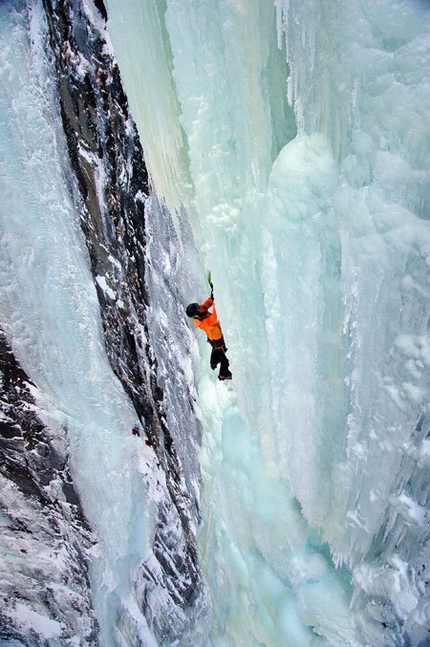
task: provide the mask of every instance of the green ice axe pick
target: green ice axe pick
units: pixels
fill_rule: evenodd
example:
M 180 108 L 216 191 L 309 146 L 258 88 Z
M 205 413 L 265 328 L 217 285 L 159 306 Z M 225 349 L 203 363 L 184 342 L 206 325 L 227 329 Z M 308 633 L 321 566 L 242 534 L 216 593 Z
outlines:
M 207 279 L 209 284 L 211 288 L 211 297 L 213 300 L 213 284 L 211 278 L 211 271 L 209 271 L 208 274 Z

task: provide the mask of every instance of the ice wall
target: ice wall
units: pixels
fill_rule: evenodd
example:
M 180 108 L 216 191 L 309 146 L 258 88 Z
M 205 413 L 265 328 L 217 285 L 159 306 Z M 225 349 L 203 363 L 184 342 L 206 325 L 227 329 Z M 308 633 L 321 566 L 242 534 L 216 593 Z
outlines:
M 365 554 L 382 524 L 394 524 L 392 505 L 400 512 L 398 497 L 414 472 L 417 482 L 424 477 L 425 455 L 425 434 L 428 428 L 428 382 L 426 375 L 428 344 L 429 157 L 428 152 L 429 131 L 425 115 L 428 105 L 429 14 L 423 3 L 379 2 L 346 7 L 341 3 L 279 4 L 290 68 L 289 95 L 294 105 L 300 133 L 305 137 L 317 130 L 327 136 L 338 171 L 329 182 L 311 189 L 317 201 L 304 217 L 289 196 L 282 192 L 290 222 L 309 218 L 313 229 L 323 223 L 324 235 L 318 234 L 320 275 L 317 295 L 322 297 L 316 327 L 319 344 L 317 375 L 324 380 L 317 405 L 324 445 L 332 445 L 321 452 L 321 492 L 337 490 L 324 514 L 324 495 L 310 500 L 307 515 L 315 521 L 319 516 L 335 551 L 348 556 Z M 298 477 L 304 462 L 292 451 L 290 472 Z M 285 269 L 288 275 L 301 257 L 297 246 Z M 309 167 L 309 158 L 290 158 L 285 150 L 287 163 Z M 427 504 L 420 486 L 412 496 L 418 505 Z M 286 232 L 297 231 L 303 224 L 287 223 Z M 409 465 L 410 453 L 422 458 Z M 274 167 L 276 191 L 281 183 Z M 328 524 L 321 516 L 335 514 Z M 312 274 L 306 268 L 303 283 Z
M 311 627 L 330 644 L 387 644 L 425 639 L 428 610 L 423 595 L 426 569 L 429 400 L 428 275 L 429 244 L 428 11 L 424 3 L 387 0 L 380 2 L 276 2 L 276 16 L 269 3 L 202 3 L 169 1 L 125 8 L 108 1 L 109 26 L 155 185 L 173 211 L 183 201 L 205 266 L 212 268 L 218 307 L 227 338 L 234 376 L 234 394 L 211 383 L 204 371 L 199 383 L 205 426 L 202 459 L 206 490 L 206 522 L 201 546 L 215 605 L 213 640 L 226 643 L 311 644 L 318 639 L 305 627 Z M 205 296 L 202 284 L 204 272 L 192 259 L 198 293 L 185 285 L 184 302 Z M 332 570 L 333 561 L 348 564 L 352 573 Z M 328 590 L 335 613 L 321 605 Z M 320 539 L 330 542 L 331 556 Z M 357 592 L 352 599 L 348 579 Z

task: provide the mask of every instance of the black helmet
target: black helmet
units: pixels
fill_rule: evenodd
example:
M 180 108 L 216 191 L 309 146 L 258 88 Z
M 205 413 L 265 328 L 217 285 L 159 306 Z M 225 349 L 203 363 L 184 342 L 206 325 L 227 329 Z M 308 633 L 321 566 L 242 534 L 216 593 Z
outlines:
M 194 317 L 198 314 L 199 304 L 197 303 L 192 303 L 188 305 L 186 309 L 186 314 L 190 317 Z

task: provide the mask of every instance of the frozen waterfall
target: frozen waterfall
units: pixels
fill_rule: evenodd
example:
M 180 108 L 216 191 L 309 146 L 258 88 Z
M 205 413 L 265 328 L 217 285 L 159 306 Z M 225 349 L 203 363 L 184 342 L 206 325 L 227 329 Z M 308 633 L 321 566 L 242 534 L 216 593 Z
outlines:
M 274 0 L 151 0 L 105 1 L 108 16 L 106 51 L 115 51 L 132 114 L 136 122 L 152 184 L 150 197 L 137 196 L 146 208 L 148 331 L 136 316 L 132 323 L 157 360 L 157 387 L 166 391 L 166 419 L 185 474 L 178 476 L 180 497 L 199 509 L 198 558 L 212 602 L 203 601 L 191 621 L 181 599 L 175 608 L 157 579 L 150 596 L 140 587 L 141 565 L 156 572 L 151 542 L 159 526 L 158 512 L 168 486 L 154 447 L 129 433 L 137 418 L 130 398 L 109 364 L 94 282 L 78 212 L 57 99 L 42 0 L 13 0 L 0 4 L 1 246 L 0 258 L 1 324 L 26 372 L 45 395 L 44 418 L 67 430 L 72 473 L 87 517 L 99 541 L 92 553 L 91 584 L 102 647 L 166 644 L 201 647 L 426 646 L 430 638 L 428 524 L 430 397 L 430 128 L 430 9 L 421 0 Z M 210 368 L 206 340 L 185 324 L 184 305 L 207 297 L 206 270 L 211 269 L 218 311 L 224 331 L 234 378 L 232 384 L 218 383 Z M 36 627 L 50 645 L 61 645 L 61 622 L 24 612 L 13 615 L 19 626 Z M 176 623 L 182 642 L 157 639 L 144 605 L 167 627 Z M 83 0 L 84 12 L 103 30 L 105 25 L 91 0 Z M 89 62 L 64 50 L 83 79 Z M 112 302 L 117 296 L 103 275 L 96 283 Z M 106 253 L 114 276 L 120 264 Z M 202 476 L 200 485 L 195 457 L 198 451 Z M 84 151 L 89 168 L 97 157 Z M 2 560 L 16 559 L 3 549 Z
M 429 13 L 425 3 L 387 0 L 356 3 L 307 1 L 303 2 L 205 2 L 134 3 L 128 9 L 108 0 L 109 29 L 156 190 L 165 197 L 172 211 L 185 205 L 202 258 L 202 267 L 193 267 L 197 284 L 184 295 L 184 302 L 207 296 L 203 284 L 206 266 L 212 270 L 218 307 L 232 358 L 233 390 L 215 384 L 207 368 L 207 350 L 201 345 L 203 369 L 198 384 L 204 419 L 202 462 L 206 516 L 199 542 L 214 605 L 214 644 L 310 645 L 319 643 L 335 645 L 419 643 L 426 640 L 429 610 L 424 594 L 428 534 L 429 323 Z

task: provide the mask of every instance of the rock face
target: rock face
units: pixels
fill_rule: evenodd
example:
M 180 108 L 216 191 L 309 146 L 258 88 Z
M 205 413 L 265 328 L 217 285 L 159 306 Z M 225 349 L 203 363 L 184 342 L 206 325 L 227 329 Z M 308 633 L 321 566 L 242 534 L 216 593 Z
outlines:
M 67 430 L 60 426 L 50 429 L 41 422 L 34 396 L 36 389 L 18 364 L 3 334 L 0 330 L 0 371 L 2 377 L 0 395 L 0 488 L 2 555 L 0 562 L 0 607 L 0 637 L 5 645 L 7 641 L 20 640 L 19 644 L 34 645 L 44 644 L 34 632 L 34 622 L 25 622 L 38 616 L 44 627 L 43 635 L 65 641 L 77 637 L 83 645 L 97 645 L 98 624 L 93 612 L 88 573 L 89 549 L 96 542 L 86 521 L 69 471 L 67 445 Z
M 162 343 L 150 325 L 155 265 L 148 256 L 145 205 L 158 203 L 150 194 L 143 153 L 122 87 L 118 67 L 104 39 L 102 24 L 107 15 L 101 0 L 91 8 L 79 0 L 42 0 L 49 32 L 49 49 L 57 69 L 58 99 L 74 177 L 70 178 L 70 190 L 80 216 L 99 299 L 107 354 L 111 365 L 134 406 L 140 425 L 141 441 L 154 449 L 165 484 L 157 494 L 156 515 L 151 555 L 140 568 L 133 586 L 137 604 L 158 644 L 171 644 L 187 635 L 192 644 L 196 634 L 207 632 L 208 597 L 198 561 L 195 532 L 199 519 L 199 482 L 198 447 L 201 433 L 196 413 L 197 407 L 184 374 L 178 365 L 172 375 L 160 368 L 155 348 Z M 3 335 L 0 339 L 3 375 L 1 432 L 2 478 L 9 481 L 3 489 L 5 513 L 1 521 L 13 564 L 3 572 L 3 608 L 0 631 L 2 640 L 20 640 L 29 645 L 45 644 L 46 635 L 64 645 L 74 635 L 85 645 L 98 644 L 98 624 L 94 614 L 88 574 L 89 550 L 95 539 L 83 515 L 68 467 L 67 430 L 56 424 L 48 430 L 38 418 L 30 381 L 20 369 Z M 43 633 L 27 632 L 19 617 L 19 600 L 23 598 L 30 613 L 38 613 L 45 618 Z M 115 622 L 131 638 L 133 645 L 143 644 L 131 628 L 130 617 L 118 617 Z M 185 320 L 179 317 L 174 334 L 185 345 L 192 343 Z M 171 245 L 175 233 L 165 209 L 159 213 Z M 174 310 L 179 299 L 173 286 L 165 287 Z M 57 584 L 39 595 L 44 577 Z

